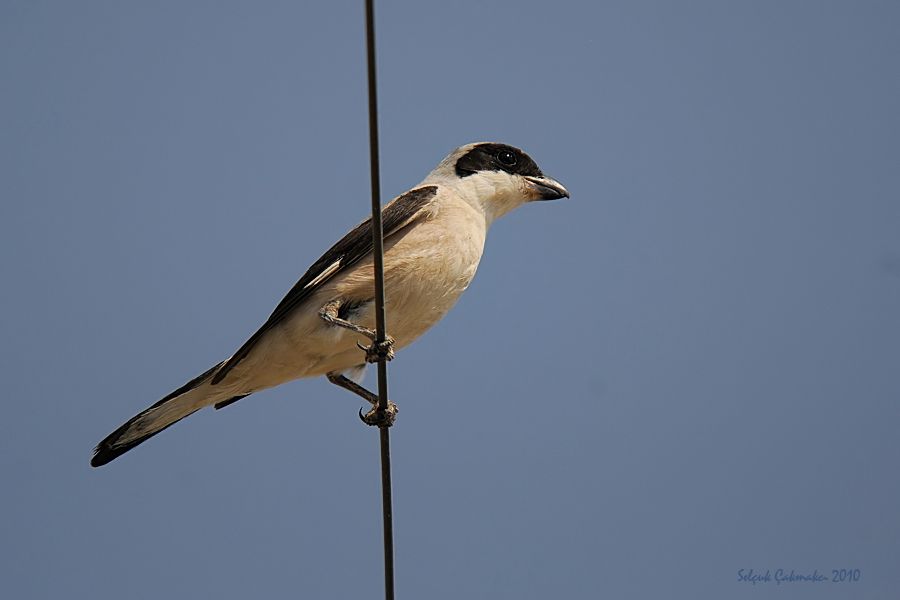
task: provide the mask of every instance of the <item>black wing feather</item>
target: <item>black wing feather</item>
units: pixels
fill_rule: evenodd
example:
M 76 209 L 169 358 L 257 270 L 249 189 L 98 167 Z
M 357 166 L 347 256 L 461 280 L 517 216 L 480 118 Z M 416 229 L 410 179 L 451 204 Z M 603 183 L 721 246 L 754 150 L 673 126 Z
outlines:
M 263 335 L 278 324 L 297 307 L 316 292 L 320 287 L 345 270 L 372 253 L 371 217 L 352 230 L 333 246 L 312 265 L 281 301 L 267 320 L 216 373 L 211 383 L 216 385 L 247 355 Z M 382 219 L 384 235 L 386 240 L 400 229 L 434 197 L 437 192 L 437 186 L 425 186 L 408 191 L 397 198 L 382 209 Z M 314 285 L 309 285 L 328 268 L 338 261 L 340 266 L 329 275 Z

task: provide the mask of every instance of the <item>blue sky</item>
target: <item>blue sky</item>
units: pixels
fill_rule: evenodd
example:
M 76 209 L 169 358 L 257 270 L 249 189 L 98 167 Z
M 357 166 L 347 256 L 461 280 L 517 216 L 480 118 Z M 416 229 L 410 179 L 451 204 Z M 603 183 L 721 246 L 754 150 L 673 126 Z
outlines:
M 573 193 L 570 200 L 526 206 L 494 225 L 478 276 L 450 316 L 390 364 L 392 397 L 403 410 L 393 432 L 398 598 L 433 598 L 885 598 L 898 588 L 900 420 L 900 9 L 892 2 L 378 2 L 383 196 L 392 197 L 418 182 L 452 147 L 492 139 L 521 146 Z M 4 484 L 0 522 L 0 593 L 12 598 L 379 597 L 381 580 L 377 433 L 357 422 L 358 399 L 320 379 L 295 382 L 216 412 L 204 410 L 101 470 L 88 468 L 91 446 L 126 419 L 239 347 L 314 259 L 369 210 L 362 3 L 226 2 L 5 2 L 0 5 L 0 271 L 3 279 L 0 364 L 5 390 L 0 455 Z M 751 570 L 861 569 L 858 583 L 740 583 L 738 571 Z

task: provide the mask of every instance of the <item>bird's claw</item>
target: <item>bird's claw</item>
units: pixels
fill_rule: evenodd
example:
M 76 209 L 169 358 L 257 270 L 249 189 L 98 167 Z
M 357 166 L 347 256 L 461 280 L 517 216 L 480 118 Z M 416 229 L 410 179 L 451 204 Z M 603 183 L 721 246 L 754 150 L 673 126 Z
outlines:
M 391 427 L 395 421 L 399 408 L 392 402 L 388 400 L 388 405 L 385 411 L 380 411 L 378 406 L 375 406 L 363 415 L 362 409 L 359 410 L 359 417 L 362 422 L 370 426 L 385 427 Z
M 389 361 L 393 359 L 394 355 L 393 345 L 395 340 L 388 335 L 385 340 L 381 342 L 374 341 L 370 346 L 365 346 L 357 342 L 357 346 L 366 353 L 366 363 L 375 363 L 383 361 Z

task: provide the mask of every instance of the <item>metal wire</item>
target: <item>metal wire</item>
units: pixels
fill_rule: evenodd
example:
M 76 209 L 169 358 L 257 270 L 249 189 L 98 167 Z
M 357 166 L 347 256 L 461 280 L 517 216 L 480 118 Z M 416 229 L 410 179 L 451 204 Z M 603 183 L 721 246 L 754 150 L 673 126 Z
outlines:
M 372 221 L 375 288 L 375 299 L 377 344 L 385 341 L 386 335 L 383 253 L 383 231 L 381 211 L 380 177 L 378 131 L 374 15 L 373 0 L 365 0 L 368 79 L 368 95 Z M 380 426 L 379 430 L 380 438 L 383 526 L 385 599 L 394 600 L 394 565 L 392 511 L 392 498 L 389 426 Z M 378 363 L 378 411 L 383 415 L 388 406 L 387 368 L 386 361 L 382 359 Z

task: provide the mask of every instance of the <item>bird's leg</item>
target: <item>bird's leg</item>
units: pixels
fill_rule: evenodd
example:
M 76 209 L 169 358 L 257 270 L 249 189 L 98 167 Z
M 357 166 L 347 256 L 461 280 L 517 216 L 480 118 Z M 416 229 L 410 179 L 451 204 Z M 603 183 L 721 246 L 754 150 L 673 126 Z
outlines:
M 374 330 L 366 328 L 341 318 L 339 314 L 342 302 L 338 300 L 332 300 L 324 305 L 319 312 L 319 316 L 329 324 L 348 329 L 352 331 L 367 337 L 372 340 L 372 344 L 367 347 L 357 344 L 366 354 L 366 362 L 373 363 L 392 360 L 394 356 L 393 345 L 394 339 L 389 336 L 382 342 L 377 341 L 377 334 Z
M 364 399 L 373 406 L 364 416 L 361 409 L 359 415 L 361 420 L 368 425 L 382 427 L 390 427 L 394 422 L 399 409 L 393 402 L 388 401 L 388 405 L 385 411 L 380 411 L 378 407 L 378 396 L 340 373 L 341 372 L 333 372 L 326 375 L 327 379 L 332 383 L 356 394 Z

